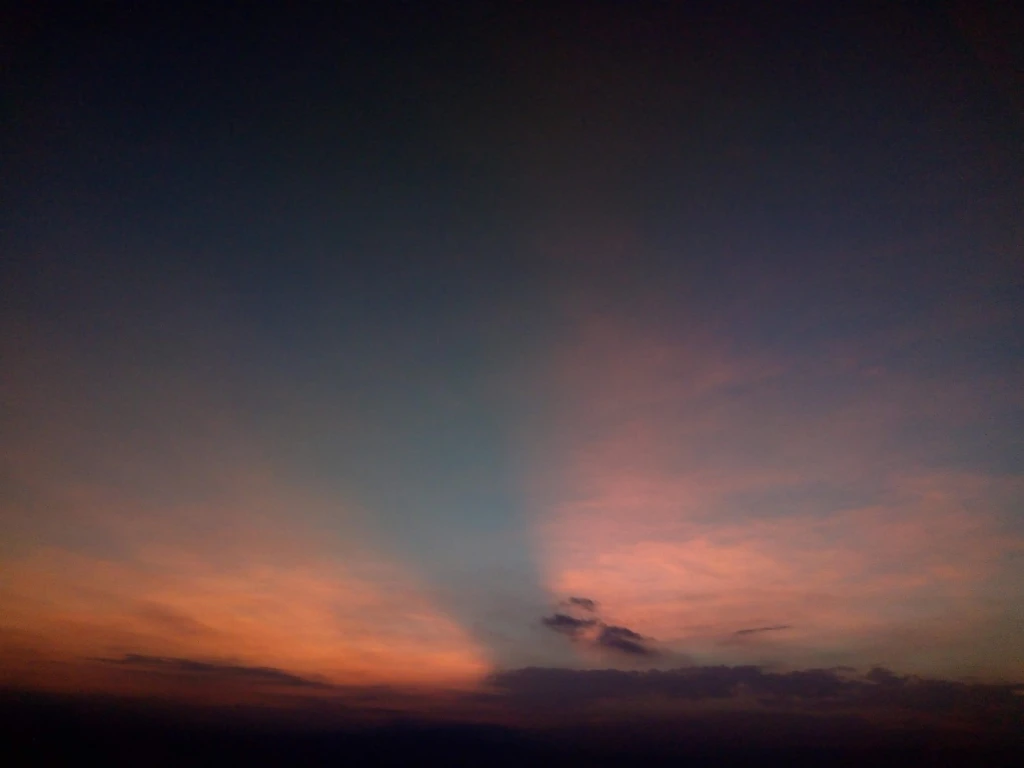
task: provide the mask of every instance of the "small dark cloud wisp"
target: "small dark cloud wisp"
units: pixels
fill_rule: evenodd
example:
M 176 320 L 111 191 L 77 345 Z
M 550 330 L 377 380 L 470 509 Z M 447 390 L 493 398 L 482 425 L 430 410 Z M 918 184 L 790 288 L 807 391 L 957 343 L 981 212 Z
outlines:
M 607 624 L 599 618 L 579 618 L 565 613 L 557 612 L 552 615 L 541 619 L 542 623 L 550 629 L 566 636 L 575 642 L 585 642 L 601 649 L 636 657 L 655 657 L 660 653 L 646 644 L 649 639 L 629 628 Z M 590 612 L 596 612 L 597 602 L 588 598 L 570 597 L 561 605 L 578 607 Z M 596 634 L 587 630 L 597 629 Z
M 643 644 L 645 639 L 642 635 L 623 627 L 605 625 L 597 639 L 597 645 L 631 655 L 644 656 L 653 656 L 658 654 Z
M 733 634 L 737 635 L 749 635 L 759 633 L 791 629 L 793 625 L 774 625 L 768 626 L 742 629 L 738 630 Z
M 590 612 L 596 612 L 597 608 L 597 604 L 594 600 L 587 598 L 574 596 L 567 599 L 566 603 L 568 606 L 577 607 Z
M 310 688 L 328 689 L 334 687 L 329 684 L 296 675 L 283 670 L 269 667 L 249 666 L 206 662 L 183 658 L 150 656 L 138 654 L 126 654 L 120 658 L 99 658 L 94 661 L 138 671 L 178 675 L 226 682 L 232 681 L 255 684 Z
M 574 638 L 578 637 L 584 630 L 593 626 L 598 623 L 596 619 L 578 619 L 567 614 L 560 613 L 556 613 L 551 616 L 542 618 L 542 623 L 552 630 Z

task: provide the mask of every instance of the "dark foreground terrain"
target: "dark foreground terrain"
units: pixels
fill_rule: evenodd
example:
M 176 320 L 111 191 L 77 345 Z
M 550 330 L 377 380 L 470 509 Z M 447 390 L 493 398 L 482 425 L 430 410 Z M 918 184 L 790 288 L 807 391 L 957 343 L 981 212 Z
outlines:
M 405 765 L 507 766 L 520 765 L 663 765 L 1024 766 L 1024 743 L 1014 731 L 964 737 L 925 729 L 882 732 L 864 722 L 836 720 L 812 723 L 805 719 L 742 716 L 670 723 L 529 730 L 490 725 L 431 724 L 399 717 L 381 725 L 282 724 L 271 718 L 240 710 L 181 710 L 162 705 L 92 697 L 63 697 L 7 691 L 0 699 L 0 737 L 4 765 L 69 765 L 92 764 L 109 766 L 230 765 Z

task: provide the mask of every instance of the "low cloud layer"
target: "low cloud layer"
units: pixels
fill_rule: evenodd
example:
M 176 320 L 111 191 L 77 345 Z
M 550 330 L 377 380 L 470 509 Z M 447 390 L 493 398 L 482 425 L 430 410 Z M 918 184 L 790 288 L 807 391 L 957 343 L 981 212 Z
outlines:
M 847 668 L 768 672 L 756 666 L 708 666 L 643 671 L 528 668 L 495 673 L 489 683 L 512 700 L 532 706 L 580 708 L 646 700 L 684 704 L 749 709 L 758 711 L 805 710 L 820 713 L 904 713 L 1008 727 L 1018 726 L 1024 719 L 1024 684 L 993 684 L 971 683 L 900 675 L 884 668 L 875 668 L 862 677 L 852 675 Z

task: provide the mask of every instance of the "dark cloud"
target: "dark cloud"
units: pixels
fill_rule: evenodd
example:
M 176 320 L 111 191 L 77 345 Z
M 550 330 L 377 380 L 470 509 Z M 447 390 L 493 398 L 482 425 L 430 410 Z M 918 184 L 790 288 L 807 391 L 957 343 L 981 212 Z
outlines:
M 600 623 L 595 619 L 578 619 L 569 615 L 561 613 L 556 613 L 551 616 L 542 618 L 542 623 L 551 629 L 558 632 L 574 638 L 578 637 L 582 631 Z
M 749 628 L 738 630 L 733 634 L 738 635 L 748 635 L 758 633 L 773 631 L 783 630 L 792 628 L 792 625 L 773 625 L 763 627 Z
M 183 675 L 222 681 L 233 681 L 293 687 L 318 688 L 333 688 L 329 684 L 306 678 L 275 668 L 224 664 L 198 661 L 184 658 L 160 657 L 136 654 L 127 654 L 117 659 L 105 658 L 93 659 L 103 663 L 143 671 Z
M 889 669 L 882 667 L 874 667 L 865 676 L 866 680 L 885 686 L 899 686 L 905 683 L 907 679 L 897 675 Z
M 787 675 L 763 673 L 758 667 L 750 666 L 731 667 L 717 666 L 713 667 L 692 667 L 669 670 L 626 671 L 613 669 L 599 670 L 585 670 L 530 668 L 497 674 L 491 679 L 495 685 L 513 695 L 580 703 L 603 699 L 611 699 L 655 695 L 690 700 L 724 699 L 736 695 L 739 686 L 766 694 L 804 693 L 821 693 L 825 686 L 839 686 L 844 682 L 832 673 L 816 670 L 800 673 L 792 679 Z
M 569 597 L 566 603 L 568 605 L 578 607 L 591 612 L 595 612 L 597 608 L 597 603 L 589 598 L 577 597 Z
M 658 655 L 657 651 L 647 646 L 647 638 L 625 627 L 609 625 L 598 618 L 577 618 L 568 614 L 556 612 L 552 615 L 541 619 L 542 623 L 551 629 L 569 637 L 576 642 L 587 642 L 598 648 L 634 656 L 642 656 L 649 657 Z M 590 611 L 596 611 L 596 602 L 587 598 L 571 597 L 565 603 L 578 606 Z M 594 627 L 599 630 L 596 634 L 585 631 Z
M 635 632 L 624 627 L 612 626 L 605 625 L 596 640 L 597 644 L 605 648 L 628 654 L 642 656 L 651 656 L 658 655 L 656 651 L 644 645 L 646 638 Z
M 585 706 L 594 702 L 649 697 L 690 701 L 741 699 L 761 707 L 819 711 L 908 711 L 939 716 L 951 716 L 1010 727 L 1024 718 L 1024 685 L 966 683 L 898 675 L 881 667 L 860 678 L 851 676 L 846 668 L 767 672 L 756 666 L 710 666 L 641 671 L 528 668 L 497 673 L 491 677 L 491 683 L 515 701 L 541 706 Z

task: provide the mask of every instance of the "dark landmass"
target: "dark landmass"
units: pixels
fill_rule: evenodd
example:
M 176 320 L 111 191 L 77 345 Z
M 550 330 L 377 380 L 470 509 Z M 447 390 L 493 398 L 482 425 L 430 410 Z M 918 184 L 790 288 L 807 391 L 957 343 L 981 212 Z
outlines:
M 108 766 L 233 765 L 499 765 L 662 765 L 1015 766 L 1024 762 L 1024 749 L 1019 732 L 953 733 L 927 727 L 891 729 L 858 718 L 756 713 L 721 713 L 669 719 L 638 718 L 636 722 L 549 728 L 523 728 L 477 724 L 437 724 L 398 715 L 385 725 L 303 723 L 301 718 L 277 720 L 272 712 L 251 708 L 201 708 L 100 696 L 63 696 L 7 690 L 0 697 L 0 726 L 6 765 L 70 765 L 93 764 Z

